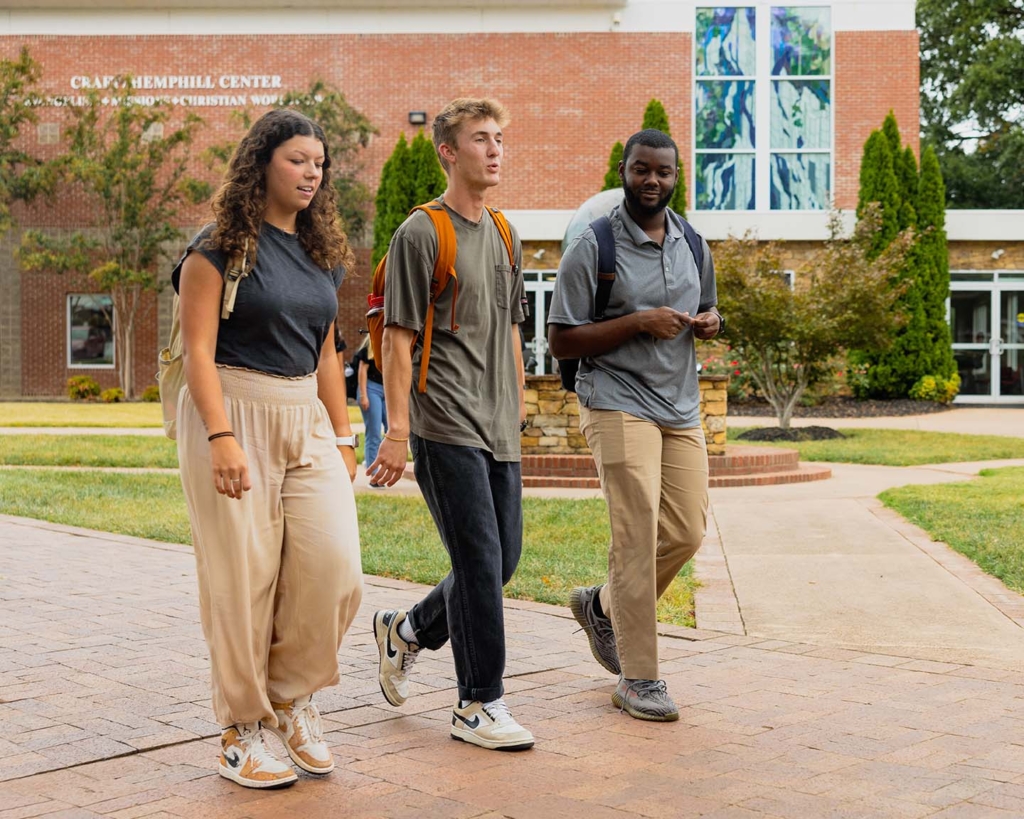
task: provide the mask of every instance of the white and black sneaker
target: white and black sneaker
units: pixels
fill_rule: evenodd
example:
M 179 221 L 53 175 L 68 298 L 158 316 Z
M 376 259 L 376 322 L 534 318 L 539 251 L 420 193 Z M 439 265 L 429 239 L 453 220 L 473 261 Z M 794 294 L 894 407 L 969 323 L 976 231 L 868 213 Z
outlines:
M 406 641 L 398 633 L 399 626 L 407 617 L 407 612 L 400 610 L 382 610 L 375 613 L 373 619 L 374 632 L 379 651 L 379 683 L 381 691 L 387 701 L 394 706 L 401 706 L 408 699 L 408 676 L 420 650 L 418 645 Z
M 452 738 L 479 746 L 486 749 L 514 751 L 530 749 L 534 744 L 534 736 L 515 721 L 502 698 L 488 703 L 473 701 L 464 707 L 457 705 L 453 710 L 451 728 Z

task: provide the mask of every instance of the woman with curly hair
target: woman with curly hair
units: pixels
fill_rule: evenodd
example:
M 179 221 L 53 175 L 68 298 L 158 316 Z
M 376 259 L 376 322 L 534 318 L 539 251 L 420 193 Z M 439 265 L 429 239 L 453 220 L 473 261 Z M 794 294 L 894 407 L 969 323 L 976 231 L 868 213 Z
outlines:
M 311 696 L 338 681 L 337 649 L 359 606 L 362 588 L 357 520 L 352 484 L 357 463 L 334 340 L 338 288 L 353 256 L 337 220 L 328 149 L 322 128 L 295 110 L 277 109 L 262 116 L 239 143 L 212 207 L 216 220 L 193 239 L 171 277 L 179 296 L 186 382 L 178 404 L 178 452 L 196 556 L 202 626 L 210 650 L 213 709 L 222 729 L 219 774 L 252 789 L 282 787 L 297 781 L 296 771 L 269 746 L 264 728 L 278 734 L 294 764 L 313 774 L 327 774 L 335 767 Z M 224 276 L 243 272 L 232 298 Z

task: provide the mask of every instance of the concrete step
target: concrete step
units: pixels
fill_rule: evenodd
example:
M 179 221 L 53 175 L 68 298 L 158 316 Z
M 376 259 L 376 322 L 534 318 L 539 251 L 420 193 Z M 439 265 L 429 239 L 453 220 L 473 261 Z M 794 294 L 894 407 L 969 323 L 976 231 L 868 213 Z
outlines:
M 802 463 L 796 467 L 777 471 L 742 474 L 721 475 L 710 477 L 709 484 L 711 488 L 762 486 L 809 482 L 829 479 L 833 475 L 830 468 L 816 464 Z

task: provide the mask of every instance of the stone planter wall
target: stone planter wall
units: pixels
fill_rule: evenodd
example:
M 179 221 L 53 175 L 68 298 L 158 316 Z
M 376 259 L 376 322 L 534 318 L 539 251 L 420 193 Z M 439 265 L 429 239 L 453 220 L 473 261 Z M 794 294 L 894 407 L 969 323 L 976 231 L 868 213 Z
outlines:
M 527 427 L 521 438 L 523 455 L 590 455 L 590 450 L 579 428 L 579 407 L 577 396 L 562 389 L 559 375 L 536 376 L 531 374 L 526 380 Z M 707 441 L 709 455 L 723 455 L 725 450 L 728 376 L 700 376 L 701 419 Z

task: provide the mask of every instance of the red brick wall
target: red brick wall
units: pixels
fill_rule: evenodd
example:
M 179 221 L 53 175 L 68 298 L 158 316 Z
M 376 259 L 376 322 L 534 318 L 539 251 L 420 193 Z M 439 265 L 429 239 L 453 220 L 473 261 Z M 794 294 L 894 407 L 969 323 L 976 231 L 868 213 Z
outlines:
M 864 144 L 872 130 L 880 128 L 886 115 L 893 109 L 903 140 L 919 156 L 919 44 L 917 31 L 860 31 L 836 33 L 833 102 L 835 112 L 834 199 L 837 207 L 849 211 L 857 206 L 860 163 Z
M 21 298 L 22 394 L 26 396 L 45 396 L 66 395 L 65 386 L 70 376 L 85 375 L 93 377 L 103 389 L 118 386 L 117 370 L 112 368 L 68 368 L 67 329 L 67 295 L 93 292 L 95 288 L 86 277 L 74 275 L 63 276 L 37 273 L 24 273 L 22 279 Z M 147 386 L 155 383 L 157 339 L 155 299 L 151 296 L 145 300 L 141 320 L 137 322 L 134 365 L 136 392 L 140 393 Z
M 665 106 L 690 179 L 692 98 L 692 37 L 686 33 L 585 33 L 547 34 L 65 37 L 33 37 L 27 45 L 42 68 L 45 90 L 68 95 L 71 75 L 280 74 L 284 90 L 302 90 L 317 76 L 341 88 L 349 101 L 381 130 L 363 156 L 362 177 L 372 189 L 400 131 L 412 134 L 407 112 L 424 109 L 430 117 L 454 96 L 489 95 L 507 105 L 513 121 L 506 131 L 505 175 L 493 203 L 508 209 L 572 209 L 600 188 L 611 145 L 638 130 L 647 101 L 658 97 Z M 918 72 L 916 32 L 841 32 L 836 35 L 835 63 L 836 197 L 839 207 L 854 207 L 862 144 L 891 108 L 895 110 L 907 142 L 917 149 Z M 24 394 L 61 394 L 67 377 L 65 299 L 71 281 L 26 275 L 23 288 Z M 89 225 L 89 205 L 71 190 L 18 215 L 23 226 L 64 228 Z M 363 251 L 343 290 L 342 330 L 351 349 L 358 345 L 369 278 L 369 253 Z M 240 136 L 227 107 L 190 108 L 207 122 L 193 151 L 195 158 L 206 145 Z M 139 333 L 138 380 L 140 388 L 150 383 L 158 341 L 153 318 Z M 189 213 L 181 226 L 187 234 L 208 219 L 205 205 Z M 14 56 L 26 39 L 0 36 L 0 56 Z M 58 121 L 66 112 L 53 108 L 40 110 L 40 121 Z M 104 386 L 113 385 L 112 371 L 96 375 Z M 252 91 L 198 91 L 189 93 L 277 93 Z M 196 158 L 195 173 L 206 172 Z

